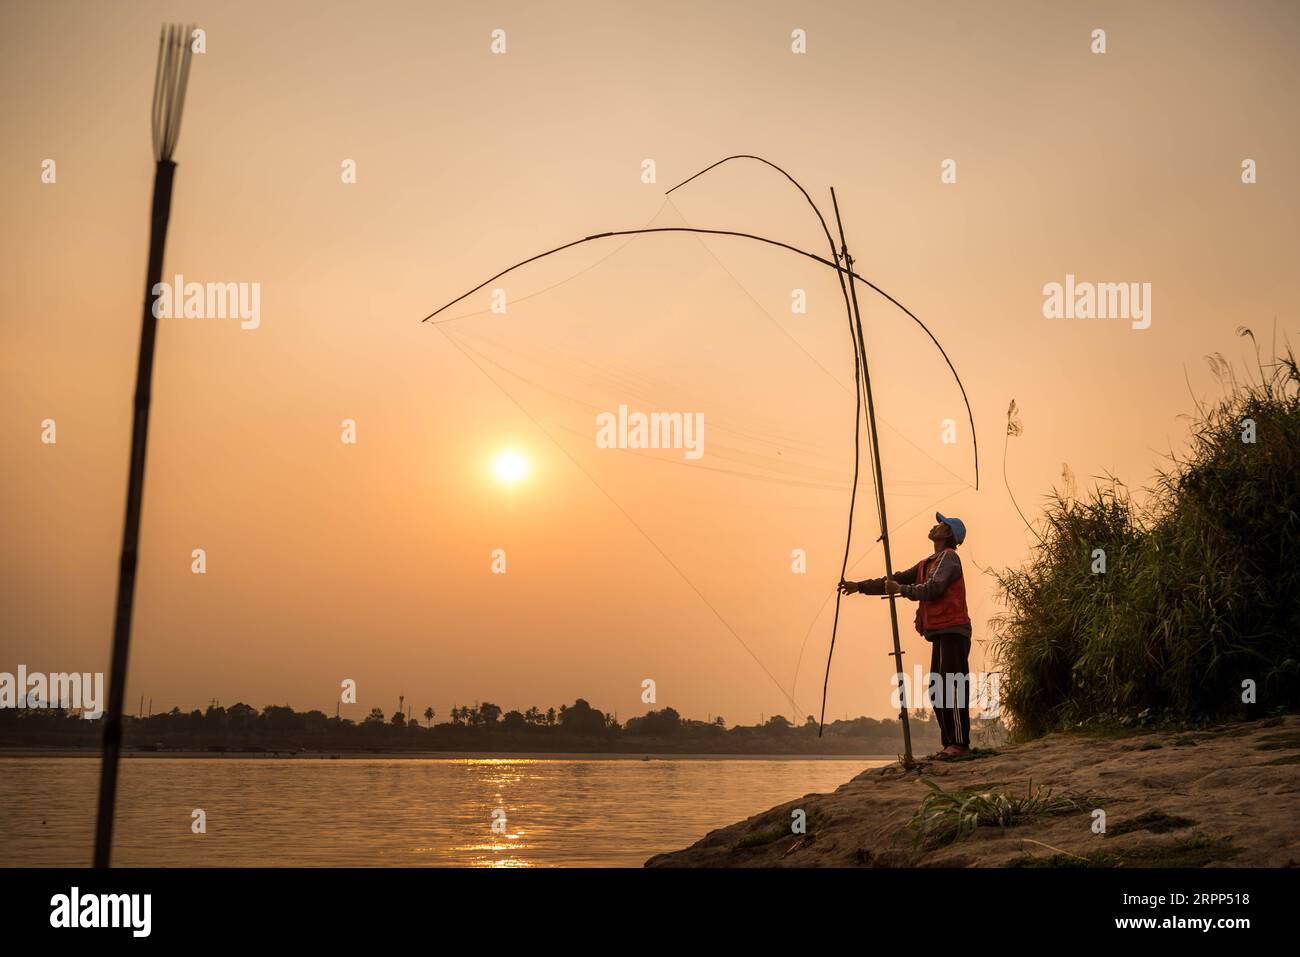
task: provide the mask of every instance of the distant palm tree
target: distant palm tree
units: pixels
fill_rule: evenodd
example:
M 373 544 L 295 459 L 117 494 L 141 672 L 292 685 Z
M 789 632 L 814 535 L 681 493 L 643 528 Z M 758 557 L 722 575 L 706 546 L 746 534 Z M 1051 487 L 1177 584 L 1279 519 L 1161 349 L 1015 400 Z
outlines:
M 425 718 L 427 723 L 432 727 L 432 720 L 435 715 L 435 713 L 432 707 L 427 707 L 423 714 Z

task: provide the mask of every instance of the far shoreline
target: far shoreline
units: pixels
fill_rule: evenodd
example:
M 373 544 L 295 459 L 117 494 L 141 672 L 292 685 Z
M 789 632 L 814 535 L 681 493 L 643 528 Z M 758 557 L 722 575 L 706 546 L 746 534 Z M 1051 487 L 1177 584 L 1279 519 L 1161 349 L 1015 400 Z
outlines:
M 300 761 L 347 760 L 537 760 L 640 761 L 679 760 L 713 761 L 728 760 L 762 761 L 767 760 L 857 761 L 897 761 L 897 755 L 861 754 L 737 753 L 679 752 L 589 752 L 447 751 L 309 751 L 305 752 L 275 751 L 166 751 L 132 750 L 121 752 L 122 758 L 137 759 L 292 760 Z M 18 748 L 0 746 L 0 758 L 65 758 L 98 759 L 102 753 L 97 749 Z

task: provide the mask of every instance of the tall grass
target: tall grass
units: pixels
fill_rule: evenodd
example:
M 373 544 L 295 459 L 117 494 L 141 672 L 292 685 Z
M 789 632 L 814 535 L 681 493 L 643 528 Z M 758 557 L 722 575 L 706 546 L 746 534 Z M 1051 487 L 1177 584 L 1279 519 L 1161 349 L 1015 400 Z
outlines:
M 1258 379 L 1238 380 L 1222 356 L 1210 357 L 1211 365 L 1225 386 L 1225 395 L 1214 407 L 1199 407 L 1192 421 L 1189 451 L 1157 475 L 1149 500 L 1141 509 L 1114 477 L 1079 498 L 1055 492 L 1040 521 L 1041 540 L 1026 566 L 996 573 L 1005 613 L 994 620 L 995 654 L 1002 669 L 1002 702 L 1021 736 L 1032 736 L 1063 728 L 1116 726 L 1151 720 L 1183 724 L 1247 714 L 1242 682 L 1254 681 L 1258 707 L 1294 709 L 1300 699 L 1300 370 L 1290 349 L 1274 363 L 1258 363 Z M 1096 549 L 1105 551 L 1105 573 L 1093 573 Z M 1247 419 L 1255 424 L 1255 442 L 1242 439 Z

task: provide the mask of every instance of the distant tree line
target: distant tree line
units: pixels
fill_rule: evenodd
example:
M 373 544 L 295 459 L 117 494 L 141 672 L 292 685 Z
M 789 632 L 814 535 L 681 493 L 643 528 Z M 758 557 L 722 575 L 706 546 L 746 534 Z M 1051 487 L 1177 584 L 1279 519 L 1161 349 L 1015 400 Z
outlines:
M 580 697 L 570 706 L 505 711 L 490 702 L 452 708 L 447 721 L 436 723 L 432 707 L 409 719 L 402 709 L 387 717 L 377 706 L 360 722 L 314 710 L 298 712 L 288 705 L 268 705 L 259 710 L 241 702 L 227 708 L 216 705 L 186 713 L 177 708 L 143 717 L 125 716 L 124 739 L 127 749 L 225 752 L 436 751 L 789 753 L 894 754 L 901 751 L 901 732 L 897 720 L 862 717 L 829 723 L 822 738 L 812 715 L 798 725 L 779 715 L 754 725 L 728 727 L 721 716 L 705 721 L 684 718 L 671 706 L 620 722 Z M 57 709 L 0 709 L 0 746 L 59 749 L 99 747 L 102 723 Z M 918 712 L 912 724 L 915 749 L 938 743 L 935 725 Z

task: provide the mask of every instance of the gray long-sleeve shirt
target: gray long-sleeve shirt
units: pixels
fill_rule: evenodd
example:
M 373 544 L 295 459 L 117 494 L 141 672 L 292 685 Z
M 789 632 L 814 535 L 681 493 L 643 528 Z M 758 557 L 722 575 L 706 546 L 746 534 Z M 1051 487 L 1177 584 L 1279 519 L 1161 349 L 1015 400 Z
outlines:
M 908 569 L 894 572 L 892 579 L 902 587 L 900 595 L 914 601 L 931 601 L 941 596 L 952 582 L 963 576 L 961 563 L 956 552 L 952 550 L 943 551 L 925 581 L 917 582 L 922 562 L 917 563 Z M 885 577 L 857 582 L 859 593 L 871 595 L 885 595 Z M 971 624 L 961 624 L 924 632 L 924 636 L 928 641 L 936 634 L 956 634 L 966 637 L 971 637 Z

